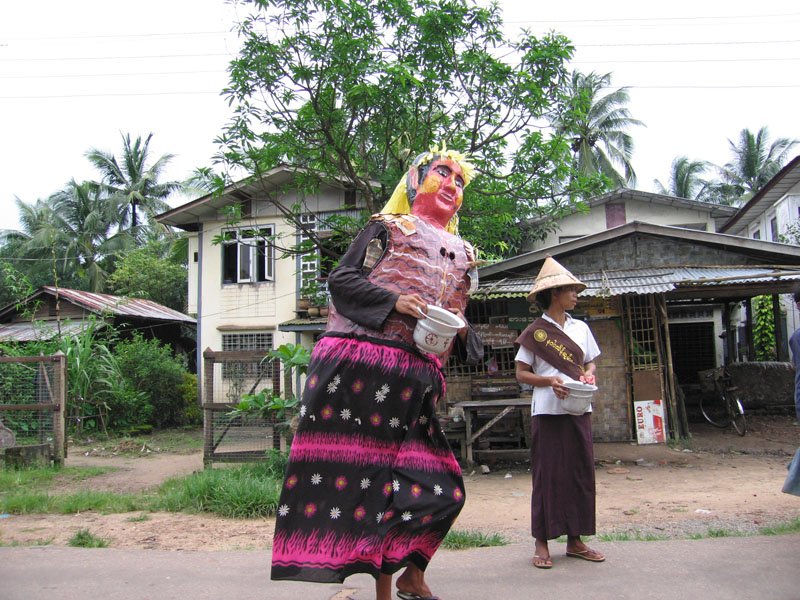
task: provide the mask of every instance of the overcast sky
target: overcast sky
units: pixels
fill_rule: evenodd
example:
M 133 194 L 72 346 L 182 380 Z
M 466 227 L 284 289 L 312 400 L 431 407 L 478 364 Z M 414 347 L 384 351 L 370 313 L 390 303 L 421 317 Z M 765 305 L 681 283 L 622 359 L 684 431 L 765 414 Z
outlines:
M 17 227 L 16 196 L 29 204 L 62 188 L 72 177 L 79 181 L 98 177 L 84 156 L 90 147 L 120 154 L 122 133 L 145 136 L 154 132 L 151 148 L 154 158 L 168 152 L 176 155 L 166 177 L 183 180 L 195 167 L 208 165 L 216 148 L 214 141 L 228 117 L 227 106 L 219 93 L 227 81 L 226 66 L 239 47 L 232 29 L 237 9 L 221 0 L 140 0 L 134 4 L 96 0 L 41 0 L 37 2 L 0 2 L 0 229 Z M 736 139 L 741 129 L 768 126 L 772 139 L 779 137 L 800 138 L 800 81 L 800 7 L 787 0 L 766 3 L 676 0 L 668 3 L 572 0 L 565 2 L 501 1 L 509 36 L 524 26 L 539 34 L 553 29 L 568 36 L 577 48 L 572 66 L 583 72 L 612 73 L 614 87 L 629 86 L 631 115 L 647 124 L 631 131 L 635 142 L 633 163 L 638 175 L 637 189 L 652 191 L 654 178 L 667 183 L 671 161 L 680 154 L 721 164 L 730 159 L 728 139 Z

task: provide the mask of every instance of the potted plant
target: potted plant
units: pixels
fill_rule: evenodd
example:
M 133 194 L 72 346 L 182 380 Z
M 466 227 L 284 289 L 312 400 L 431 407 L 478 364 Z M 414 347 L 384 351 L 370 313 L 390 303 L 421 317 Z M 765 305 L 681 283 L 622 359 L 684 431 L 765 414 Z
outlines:
M 309 316 L 323 316 L 322 311 L 324 310 L 327 316 L 328 300 L 328 296 L 326 292 L 322 290 L 320 290 L 309 298 L 310 304 L 309 309 Z
M 313 277 L 304 277 L 302 284 L 299 291 L 299 295 L 297 305 L 298 310 L 307 310 L 313 305 L 312 298 L 314 298 L 322 291 L 318 282 Z

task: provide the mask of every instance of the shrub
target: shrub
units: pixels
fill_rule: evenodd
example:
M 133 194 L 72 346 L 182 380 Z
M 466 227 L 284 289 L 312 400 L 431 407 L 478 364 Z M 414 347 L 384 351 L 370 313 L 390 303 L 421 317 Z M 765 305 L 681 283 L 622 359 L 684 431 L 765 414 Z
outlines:
M 184 424 L 186 418 L 185 379 L 186 370 L 181 360 L 175 357 L 169 347 L 163 345 L 156 339 L 145 340 L 138 331 L 130 340 L 119 342 L 116 346 L 114 352 L 123 373 L 134 389 L 144 394 L 148 403 L 152 408 L 150 422 L 156 429 Z
M 194 373 L 184 372 L 183 376 L 183 380 L 179 388 L 179 392 L 183 401 L 183 409 L 182 418 L 180 424 L 186 426 L 196 426 L 202 424 L 203 414 L 198 401 L 197 377 Z

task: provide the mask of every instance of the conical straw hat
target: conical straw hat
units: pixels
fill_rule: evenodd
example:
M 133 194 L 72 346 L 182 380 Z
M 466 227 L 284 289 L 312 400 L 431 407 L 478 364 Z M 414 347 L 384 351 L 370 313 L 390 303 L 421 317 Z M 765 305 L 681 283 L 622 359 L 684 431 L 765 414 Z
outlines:
M 585 290 L 587 286 L 554 259 L 548 255 L 545 260 L 532 288 L 527 297 L 528 302 L 533 302 L 537 293 L 543 290 L 562 286 L 573 285 L 580 286 L 578 292 Z

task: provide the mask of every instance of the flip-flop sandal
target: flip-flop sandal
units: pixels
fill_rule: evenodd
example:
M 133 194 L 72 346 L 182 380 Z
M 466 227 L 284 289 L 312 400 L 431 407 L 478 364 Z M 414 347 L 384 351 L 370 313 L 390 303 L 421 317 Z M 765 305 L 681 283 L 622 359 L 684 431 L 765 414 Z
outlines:
M 542 569 L 549 569 L 553 567 L 552 559 L 542 557 L 538 555 L 534 555 L 532 563 L 534 567 Z
M 397 595 L 400 600 L 440 600 L 439 596 L 424 596 L 410 592 L 406 592 L 397 590 Z
M 602 562 L 606 559 L 603 555 L 596 551 L 589 548 L 585 549 L 585 550 L 576 552 L 574 551 L 567 551 L 566 555 L 570 557 L 578 558 L 592 562 Z

